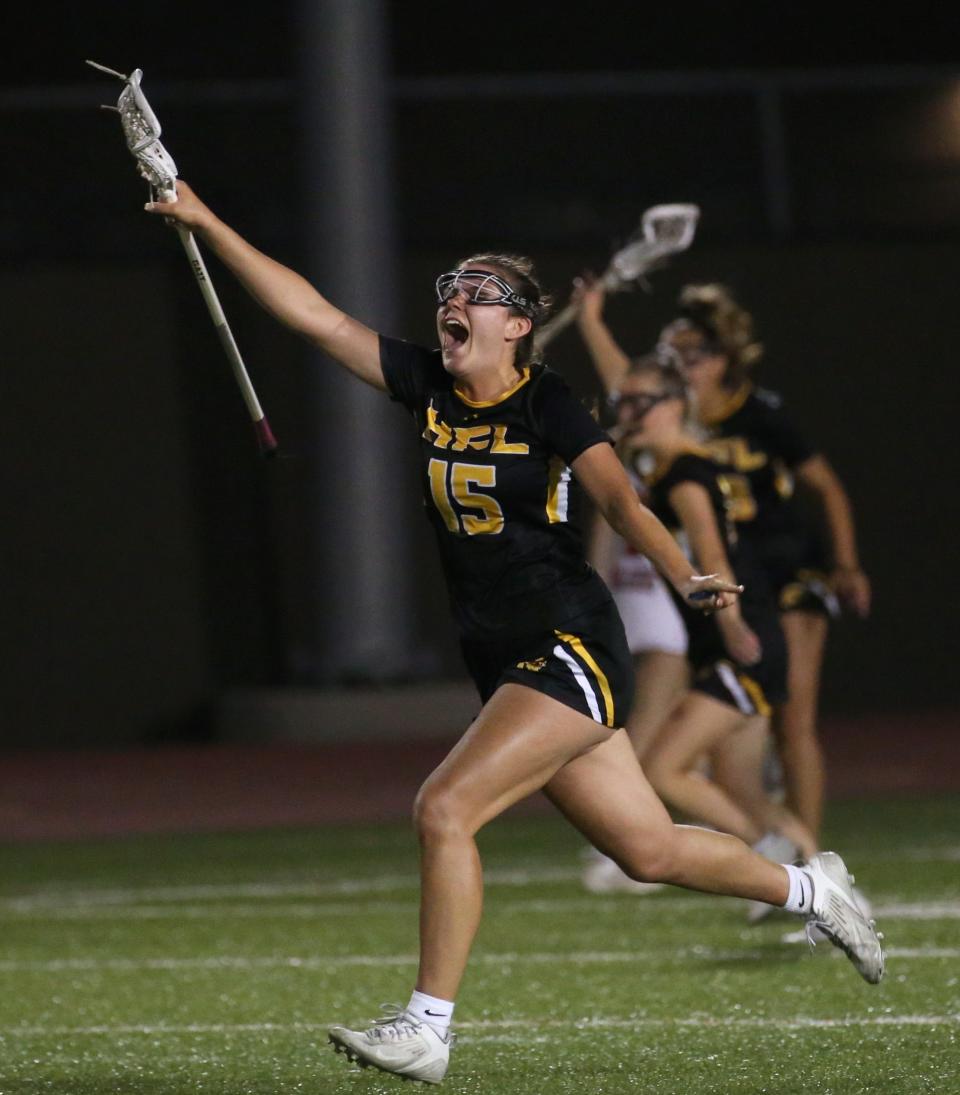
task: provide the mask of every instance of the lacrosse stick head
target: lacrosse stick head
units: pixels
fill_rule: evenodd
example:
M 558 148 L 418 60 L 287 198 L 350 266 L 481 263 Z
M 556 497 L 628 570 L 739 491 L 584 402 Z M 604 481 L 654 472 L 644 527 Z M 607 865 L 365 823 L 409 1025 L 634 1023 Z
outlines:
M 687 250 L 693 241 L 700 212 L 698 206 L 684 203 L 659 204 L 648 209 L 643 214 L 639 236 L 615 254 L 604 277 L 605 288 L 615 291 L 635 282 L 664 261 L 668 256 Z
M 673 203 L 654 206 L 645 211 L 641 221 L 643 237 L 647 240 L 656 244 L 669 253 L 675 253 L 688 249 L 693 240 L 700 213 L 699 207 L 693 204 Z
M 118 99 L 115 109 L 119 114 L 127 146 L 137 162 L 139 173 L 159 195 L 164 200 L 176 200 L 176 188 L 177 168 L 173 159 L 160 142 L 161 127 L 141 88 L 142 70 L 136 69 L 128 76 L 92 62 L 87 61 L 91 66 L 116 76 L 125 82 L 125 86 Z

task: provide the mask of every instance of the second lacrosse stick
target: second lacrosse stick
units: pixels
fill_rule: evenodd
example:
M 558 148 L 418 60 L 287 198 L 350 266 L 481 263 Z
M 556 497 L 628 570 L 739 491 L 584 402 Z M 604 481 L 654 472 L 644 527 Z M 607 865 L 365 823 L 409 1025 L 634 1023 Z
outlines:
M 611 292 L 623 290 L 665 262 L 668 257 L 688 249 L 693 240 L 699 216 L 699 207 L 693 204 L 672 203 L 653 206 L 644 212 L 638 234 L 612 257 L 600 280 L 606 291 Z M 578 306 L 574 303 L 568 305 L 543 326 L 536 338 L 536 346 L 541 349 L 570 324 L 577 314 Z

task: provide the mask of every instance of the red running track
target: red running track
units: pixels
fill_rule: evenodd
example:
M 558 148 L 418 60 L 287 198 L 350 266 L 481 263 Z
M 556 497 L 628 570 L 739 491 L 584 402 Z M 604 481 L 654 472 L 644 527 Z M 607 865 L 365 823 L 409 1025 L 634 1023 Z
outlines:
M 432 741 L 306 745 L 213 745 L 87 750 L 19 750 L 0 753 L 0 842 L 74 839 L 140 833 L 248 830 L 263 827 L 303 827 L 330 823 L 393 820 L 407 817 L 418 786 L 449 748 L 451 741 Z M 960 791 L 960 736 L 956 711 L 827 721 L 823 731 L 831 797 Z M 539 795 L 518 807 L 525 812 L 551 809 Z

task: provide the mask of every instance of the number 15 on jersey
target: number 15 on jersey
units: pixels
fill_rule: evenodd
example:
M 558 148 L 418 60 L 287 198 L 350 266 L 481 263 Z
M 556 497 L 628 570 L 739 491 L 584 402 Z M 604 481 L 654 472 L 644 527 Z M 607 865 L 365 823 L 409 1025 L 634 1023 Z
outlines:
M 471 489 L 475 487 L 491 488 L 496 486 L 496 467 L 491 465 L 479 465 L 430 459 L 428 469 L 432 498 L 448 529 L 455 533 L 496 535 L 504 529 L 504 517 L 500 505 L 491 495 Z

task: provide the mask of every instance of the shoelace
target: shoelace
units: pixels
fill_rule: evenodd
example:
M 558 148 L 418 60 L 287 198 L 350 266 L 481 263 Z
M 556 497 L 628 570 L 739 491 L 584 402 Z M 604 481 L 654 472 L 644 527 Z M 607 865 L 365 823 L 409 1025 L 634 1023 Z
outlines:
M 374 1025 L 365 1032 L 372 1039 L 384 1041 L 396 1041 L 402 1038 L 408 1038 L 419 1032 L 424 1024 L 412 1018 L 401 1006 L 393 1004 L 381 1004 L 382 1016 L 371 1020 Z M 452 1047 L 456 1041 L 457 1035 L 451 1031 L 447 1031 L 444 1041 Z
M 384 1041 L 394 1041 L 402 1038 L 406 1038 L 418 1032 L 422 1024 L 409 1016 L 401 1006 L 393 1004 L 381 1004 L 381 1010 L 384 1014 L 380 1017 L 372 1020 L 374 1025 L 367 1031 L 369 1037 Z

